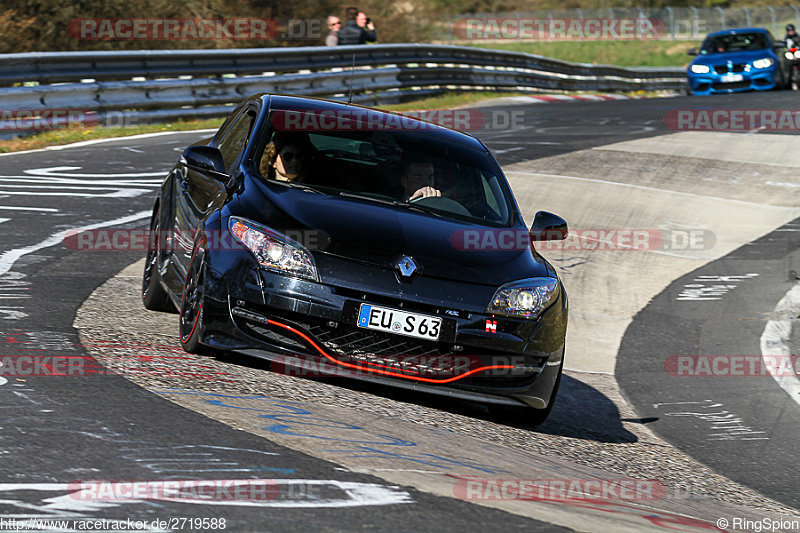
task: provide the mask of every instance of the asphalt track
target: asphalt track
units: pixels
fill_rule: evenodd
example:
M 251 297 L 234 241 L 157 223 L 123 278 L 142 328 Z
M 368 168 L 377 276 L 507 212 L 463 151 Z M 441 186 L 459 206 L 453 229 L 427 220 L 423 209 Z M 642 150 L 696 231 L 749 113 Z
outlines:
M 507 512 L 418 489 L 416 483 L 394 483 L 297 451 L 291 440 L 269 439 L 230 426 L 146 392 L 121 376 L 99 374 L 77 377 L 9 376 L 2 386 L 3 448 L 0 512 L 7 517 L 101 517 L 110 519 L 226 516 L 235 532 L 287 528 L 352 529 L 357 526 L 385 530 L 428 529 L 446 524 L 448 529 L 556 529 L 555 522 L 593 531 L 592 521 L 571 521 L 563 514 L 542 512 L 538 521 L 522 511 Z M 798 407 L 772 379 L 676 380 L 664 372 L 664 360 L 671 355 L 705 353 L 757 353 L 767 314 L 789 289 L 787 262 L 798 245 L 791 232 L 778 232 L 712 262 L 676 281 L 629 322 L 616 362 L 618 381 L 644 424 L 666 440 L 723 475 L 798 509 L 797 484 L 788 465 L 795 464 Z M 18 357 L 32 352 L 82 357 L 89 353 L 72 328 L 77 309 L 96 288 L 142 255 L 135 253 L 87 253 L 66 249 L 62 243 L 66 231 L 103 224 L 144 225 L 159 178 L 197 133 L 142 138 L 0 157 L 0 245 L 2 356 Z M 524 106 L 524 130 L 486 130 L 476 132 L 496 154 L 504 168 L 671 133 L 664 126 L 664 113 L 677 107 L 794 108 L 795 92 L 708 98 L 682 98 Z M 206 506 L 160 500 L 105 506 L 68 496 L 67 484 L 80 479 L 184 479 L 200 475 L 206 478 L 289 478 L 322 481 L 334 508 L 225 506 L 224 514 Z M 722 404 L 770 440 L 709 440 L 709 421 L 664 408 L 671 402 L 708 400 Z M 674 293 L 700 275 L 759 273 L 716 302 L 674 303 Z M 573 434 L 598 430 L 587 420 L 572 424 Z M 604 408 L 602 415 L 616 417 L 617 436 L 624 433 L 620 412 Z M 587 418 L 592 416 L 592 408 L 558 399 Z M 566 392 L 580 390 L 580 373 L 567 380 Z M 346 481 L 371 490 L 360 492 L 340 488 Z M 555 425 L 576 415 L 560 410 Z M 568 286 L 570 294 L 591 291 Z M 521 110 L 517 104 L 493 110 Z M 191 470 L 173 467 L 191 461 Z M 297 504 L 301 496 L 282 501 Z

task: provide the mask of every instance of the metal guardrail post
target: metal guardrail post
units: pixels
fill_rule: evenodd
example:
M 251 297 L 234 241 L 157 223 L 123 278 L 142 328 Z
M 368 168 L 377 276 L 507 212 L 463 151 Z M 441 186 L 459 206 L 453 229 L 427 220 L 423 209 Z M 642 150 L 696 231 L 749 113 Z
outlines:
M 669 22 L 672 39 L 673 41 L 676 40 L 676 35 L 675 22 L 674 11 L 671 6 L 666 6 L 666 10 L 669 16 Z
M 744 11 L 746 19 L 746 26 L 749 27 L 751 26 L 750 12 L 749 8 L 745 7 L 742 7 L 743 12 Z
M 777 34 L 778 32 L 776 22 L 776 17 L 774 8 L 771 6 L 767 6 L 767 8 L 770 12 L 771 18 L 772 28 L 773 34 Z

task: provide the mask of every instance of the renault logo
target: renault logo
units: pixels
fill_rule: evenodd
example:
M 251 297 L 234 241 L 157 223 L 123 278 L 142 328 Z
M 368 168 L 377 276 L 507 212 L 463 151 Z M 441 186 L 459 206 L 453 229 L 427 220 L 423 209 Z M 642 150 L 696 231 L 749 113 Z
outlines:
M 416 271 L 418 267 L 414 260 L 410 257 L 406 256 L 403 256 L 395 261 L 394 265 L 400 273 L 402 277 L 409 277 L 413 275 Z

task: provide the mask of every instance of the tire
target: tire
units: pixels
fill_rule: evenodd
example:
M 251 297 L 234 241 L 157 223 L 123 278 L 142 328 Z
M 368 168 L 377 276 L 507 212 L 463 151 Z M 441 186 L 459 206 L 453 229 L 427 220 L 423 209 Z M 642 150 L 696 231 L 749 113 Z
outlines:
M 520 424 L 527 426 L 537 426 L 543 424 L 549 416 L 555 403 L 559 387 L 563 369 L 563 359 L 554 385 L 547 407 L 543 409 L 534 408 L 529 406 L 518 406 L 520 407 L 490 405 L 489 408 L 491 415 L 500 421 L 505 422 Z
M 179 314 L 179 334 L 182 347 L 186 352 L 205 355 L 210 354 L 212 349 L 200 343 L 204 333 L 203 314 L 203 299 L 205 268 L 205 253 L 201 246 L 196 246 L 192 256 L 184 283 Z
M 161 280 L 157 265 L 159 253 L 161 252 L 161 238 L 160 209 L 156 209 L 151 220 L 150 227 L 150 236 L 142 283 L 142 299 L 144 307 L 149 310 L 175 313 L 176 310 L 167 293 L 161 285 Z

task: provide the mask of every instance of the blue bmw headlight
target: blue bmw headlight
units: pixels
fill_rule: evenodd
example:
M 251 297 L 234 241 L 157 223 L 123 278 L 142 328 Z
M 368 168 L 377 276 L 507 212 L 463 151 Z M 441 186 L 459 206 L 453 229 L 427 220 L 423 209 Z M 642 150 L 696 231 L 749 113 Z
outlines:
M 762 58 L 760 59 L 754 60 L 752 63 L 755 68 L 762 69 L 768 68 L 773 65 L 773 60 L 770 58 Z
M 698 64 L 695 64 L 691 65 L 690 69 L 693 73 L 700 74 L 705 74 L 710 72 L 710 67 L 707 65 Z
M 495 293 L 487 309 L 487 313 L 526 318 L 534 318 L 538 315 L 558 298 L 559 292 L 558 280 L 554 278 L 528 278 L 503 285 Z

